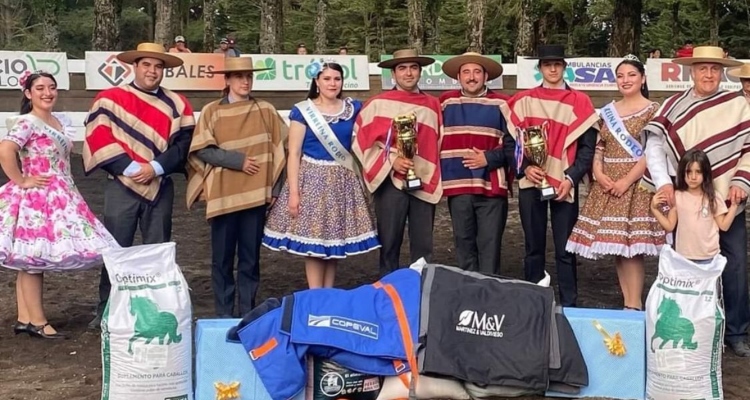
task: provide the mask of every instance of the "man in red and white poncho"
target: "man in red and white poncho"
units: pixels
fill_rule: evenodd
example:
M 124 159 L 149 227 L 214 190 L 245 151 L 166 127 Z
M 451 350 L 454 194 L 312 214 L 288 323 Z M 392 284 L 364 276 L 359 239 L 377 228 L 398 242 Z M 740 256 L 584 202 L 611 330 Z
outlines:
M 648 170 L 642 181 L 646 188 L 665 193 L 669 207 L 674 205 L 674 180 L 680 158 L 691 148 L 703 149 L 711 162 L 714 187 L 717 194 L 727 201 L 739 203 L 737 214 L 729 229 L 719 233 L 720 252 L 727 260 L 722 276 L 722 286 L 726 317 L 725 341 L 737 356 L 750 357 L 750 346 L 747 342 L 750 314 L 747 269 L 747 249 L 746 202 L 750 189 L 750 107 L 741 92 L 722 90 L 719 85 L 724 75 L 724 68 L 742 66 L 741 62 L 725 58 L 723 48 L 712 46 L 694 47 L 692 57 L 678 58 L 672 62 L 690 67 L 694 87 L 667 98 L 650 123 L 644 128 L 646 139 L 645 153 Z
M 559 45 L 545 45 L 538 48 L 538 67 L 544 80 L 540 86 L 516 93 L 509 101 L 510 113 L 508 127 L 516 142 L 516 164 L 519 181 L 519 212 L 525 237 L 524 277 L 527 281 L 538 282 L 544 278 L 546 257 L 547 214 L 550 210 L 560 302 L 562 306 L 569 307 L 577 306 L 577 264 L 575 255 L 566 251 L 566 243 L 577 221 L 579 209 L 578 185 L 591 169 L 599 126 L 599 119 L 589 97 L 582 92 L 570 88 L 563 79 L 567 65 L 563 47 Z M 519 140 L 518 130 L 541 125 L 545 123 L 547 127 L 548 136 L 546 165 L 536 167 L 522 153 L 522 144 Z M 544 177 L 555 190 L 556 197 L 542 202 L 538 186 Z
M 422 68 L 435 62 L 432 58 L 419 56 L 413 49 L 397 50 L 392 58 L 377 64 L 380 68 L 391 69 L 396 88 L 373 97 L 366 102 L 357 118 L 354 129 L 353 153 L 362 165 L 362 175 L 367 188 L 373 194 L 379 240 L 382 245 L 380 252 L 380 271 L 383 276 L 400 267 L 399 258 L 405 227 L 408 219 L 409 226 L 410 258 L 412 263 L 423 257 L 429 262 L 433 249 L 433 229 L 435 208 L 443 193 L 440 170 L 439 153 L 442 119 L 439 100 L 421 91 L 418 86 Z M 397 149 L 397 132 L 391 129 L 394 117 L 415 112 L 417 122 L 416 133 L 417 151 L 413 161 L 399 156 Z M 421 190 L 403 191 L 408 168 L 413 168 L 422 185 Z

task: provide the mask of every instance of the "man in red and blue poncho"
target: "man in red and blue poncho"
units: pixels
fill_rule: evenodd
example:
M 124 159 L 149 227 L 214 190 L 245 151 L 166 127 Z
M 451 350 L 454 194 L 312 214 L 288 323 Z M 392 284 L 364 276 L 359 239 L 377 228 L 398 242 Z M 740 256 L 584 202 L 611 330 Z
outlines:
M 498 79 L 502 74 L 503 68 L 498 62 L 477 53 L 469 52 L 446 61 L 442 67 L 445 74 L 459 81 L 462 89 L 447 91 L 440 96 L 443 113 L 443 136 L 440 155 L 443 186 L 452 220 L 458 266 L 466 270 L 496 275 L 500 273 L 501 259 L 501 244 L 508 213 L 508 193 L 510 182 L 510 168 L 514 163 L 514 139 L 508 133 L 505 117 L 509 111 L 507 101 L 510 97 L 491 90 L 485 85 L 488 81 Z

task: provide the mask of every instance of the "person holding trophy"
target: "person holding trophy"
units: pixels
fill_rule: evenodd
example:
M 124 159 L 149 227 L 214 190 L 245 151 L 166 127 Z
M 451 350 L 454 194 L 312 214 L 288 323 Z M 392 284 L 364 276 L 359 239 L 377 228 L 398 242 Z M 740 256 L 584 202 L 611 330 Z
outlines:
M 423 257 L 429 262 L 433 249 L 433 228 L 436 204 L 440 201 L 443 193 L 439 161 L 439 150 L 442 116 L 438 99 L 420 91 L 418 84 L 423 67 L 433 63 L 434 59 L 420 56 L 413 49 L 397 50 L 391 59 L 385 60 L 377 65 L 381 68 L 391 69 L 395 82 L 395 90 L 385 91 L 369 99 L 364 105 L 356 121 L 354 129 L 355 140 L 352 146 L 353 153 L 362 164 L 364 181 L 368 190 L 374 194 L 374 201 L 378 236 L 382 245 L 380 252 L 380 271 L 383 276 L 400 267 L 399 258 L 405 227 L 408 219 L 411 263 Z
M 358 100 L 342 96 L 344 77 L 342 66 L 332 60 L 317 60 L 311 64 L 313 79 L 306 99 L 294 105 L 290 111 L 289 152 L 287 163 L 287 181 L 276 204 L 270 211 L 264 232 L 263 245 L 271 250 L 284 251 L 305 257 L 305 269 L 309 288 L 333 287 L 338 259 L 368 252 L 380 247 L 375 228 L 374 216 L 363 188 L 360 169 L 350 151 L 354 121 L 362 106 Z
M 477 53 L 469 52 L 446 61 L 442 67 L 445 74 L 459 81 L 462 89 L 447 91 L 441 95 L 444 130 L 441 146 L 441 168 L 443 185 L 452 221 L 458 265 L 462 269 L 497 275 L 501 269 L 501 244 L 508 213 L 509 166 L 513 165 L 514 141 L 508 132 L 503 110 L 508 111 L 508 96 L 488 89 L 485 82 L 501 78 L 503 68 L 501 64 Z
M 577 186 L 591 170 L 599 125 L 599 120 L 589 96 L 571 88 L 563 80 L 566 64 L 563 45 L 541 45 L 538 50 L 538 65 L 543 81 L 540 86 L 518 92 L 509 101 L 510 112 L 507 118 L 510 134 L 514 136 L 516 167 L 519 180 L 519 211 L 525 238 L 524 278 L 532 283 L 544 279 L 548 212 L 550 210 L 560 302 L 562 306 L 575 307 L 577 302 L 577 287 L 576 256 L 566 250 L 566 243 L 578 218 L 579 205 Z

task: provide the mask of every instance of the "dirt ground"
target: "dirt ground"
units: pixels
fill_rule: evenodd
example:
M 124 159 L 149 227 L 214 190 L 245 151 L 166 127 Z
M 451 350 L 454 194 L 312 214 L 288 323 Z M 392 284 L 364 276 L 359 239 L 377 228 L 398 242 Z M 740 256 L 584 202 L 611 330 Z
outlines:
M 45 341 L 32 339 L 26 335 L 14 337 L 10 328 L 16 316 L 15 299 L 15 273 L 0 268 L 0 400 L 92 400 L 100 398 L 101 382 L 100 335 L 86 329 L 97 300 L 98 269 L 77 273 L 47 275 L 44 295 L 47 317 L 55 327 L 70 333 L 72 337 L 65 341 Z M 185 180 L 176 176 L 176 197 L 174 211 L 173 239 L 177 244 L 177 259 L 191 288 L 195 318 L 212 317 L 213 303 L 210 282 L 210 253 L 209 232 L 202 207 L 187 211 L 184 200 Z M 611 261 L 592 262 L 583 260 L 579 264 L 579 307 L 622 308 L 621 296 Z M 270 296 L 278 297 L 306 287 L 301 259 L 285 254 L 264 250 L 262 256 L 262 282 L 258 301 Z M 515 199 L 511 199 L 509 216 L 503 244 L 503 275 L 522 278 L 523 237 Z M 337 280 L 338 287 L 354 287 L 377 280 L 377 251 L 365 255 L 348 259 L 341 263 Z M 723 359 L 724 394 L 727 399 L 749 398 L 750 370 L 746 361 L 726 352 Z M 444 201 L 438 208 L 435 231 L 435 262 L 453 265 L 455 260 L 450 219 Z M 83 177 L 80 156 L 73 156 L 75 178 L 80 190 L 95 213 L 100 216 L 103 209 L 103 192 L 104 176 L 99 173 L 89 177 Z M 547 269 L 556 282 L 550 236 Z M 654 259 L 648 261 L 647 286 L 653 282 L 656 267 Z M 0 174 L 0 185 L 8 180 Z M 402 262 L 409 260 L 404 252 Z

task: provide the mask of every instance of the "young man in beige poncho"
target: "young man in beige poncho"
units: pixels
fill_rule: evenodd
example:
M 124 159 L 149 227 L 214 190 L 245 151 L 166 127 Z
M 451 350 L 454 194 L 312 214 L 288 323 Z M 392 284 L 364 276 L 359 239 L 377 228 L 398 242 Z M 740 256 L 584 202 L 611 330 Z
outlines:
M 189 180 L 186 199 L 188 207 L 200 200 L 206 201 L 206 217 L 211 227 L 212 259 L 212 283 L 215 299 L 216 316 L 227 318 L 244 315 L 255 307 L 255 299 L 260 279 L 260 250 L 266 213 L 280 190 L 281 177 L 286 161 L 284 146 L 288 127 L 271 104 L 250 96 L 255 71 L 251 57 L 226 58 L 224 70 L 213 72 L 225 74 L 227 85 L 222 98 L 203 107 L 192 141 L 188 161 Z M 234 267 L 236 253 L 238 257 L 237 291 L 235 290 Z M 234 313 L 235 291 L 239 293 L 239 314 Z

